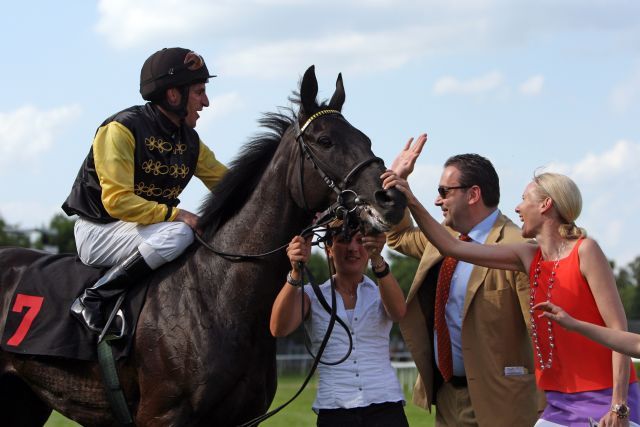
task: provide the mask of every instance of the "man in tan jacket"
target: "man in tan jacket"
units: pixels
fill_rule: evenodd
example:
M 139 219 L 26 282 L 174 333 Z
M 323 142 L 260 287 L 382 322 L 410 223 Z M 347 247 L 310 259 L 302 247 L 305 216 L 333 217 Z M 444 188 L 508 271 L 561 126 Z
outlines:
M 436 426 L 465 426 L 522 427 L 531 426 L 536 422 L 538 398 L 534 375 L 533 355 L 528 332 L 529 314 L 529 282 L 524 274 L 475 266 L 462 262 L 455 264 L 444 315 L 451 342 L 450 380 L 443 381 L 438 354 L 439 350 L 434 330 L 434 306 L 439 272 L 443 257 L 412 222 L 407 211 L 404 219 L 388 233 L 388 246 L 421 261 L 407 298 L 407 313 L 400 325 L 403 336 L 411 352 L 419 373 L 413 396 L 414 403 L 430 411 L 432 403 L 436 405 Z M 480 243 L 500 244 L 521 241 L 520 229 L 498 210 L 499 182 L 496 171 L 488 160 L 476 154 L 464 154 L 448 158 L 441 177 L 435 204 L 442 209 L 445 224 L 455 236 L 465 235 Z M 411 139 L 391 168 L 397 175 L 406 180 L 426 140 L 424 134 L 411 146 Z

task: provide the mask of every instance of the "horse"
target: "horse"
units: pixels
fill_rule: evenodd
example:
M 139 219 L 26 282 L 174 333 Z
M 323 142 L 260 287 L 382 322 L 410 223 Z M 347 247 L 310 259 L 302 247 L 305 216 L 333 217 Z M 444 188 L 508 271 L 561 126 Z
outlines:
M 290 98 L 293 106 L 261 116 L 260 123 L 265 130 L 248 141 L 230 167 L 226 176 L 201 207 L 199 227 L 203 244 L 195 244 L 182 256 L 153 273 L 135 333 L 129 356 L 116 362 L 122 388 L 135 425 L 144 426 L 238 425 L 265 413 L 271 404 L 276 388 L 275 340 L 269 333 L 268 325 L 271 307 L 290 267 L 284 250 L 275 251 L 259 257 L 236 258 L 213 253 L 210 248 L 241 254 L 261 254 L 287 242 L 312 222 L 318 213 L 346 199 L 352 201 L 349 210 L 358 212 L 359 220 L 380 232 L 401 220 L 407 201 L 399 191 L 382 189 L 380 178 L 385 164 L 372 153 L 370 139 L 346 120 L 341 113 L 345 97 L 342 75 L 338 75 L 335 92 L 329 101 L 317 102 L 318 85 L 313 65 L 304 74 L 297 91 Z M 105 426 L 117 424 L 107 400 L 97 362 L 38 356 L 28 356 L 0 351 L 0 413 L 4 424 L 27 426 L 43 425 L 53 409 L 85 426 Z M 30 249 L 0 248 L 0 316 L 5 319 L 13 292 L 21 274 L 32 262 L 45 254 Z M 0 322 L 0 335 L 6 325 Z

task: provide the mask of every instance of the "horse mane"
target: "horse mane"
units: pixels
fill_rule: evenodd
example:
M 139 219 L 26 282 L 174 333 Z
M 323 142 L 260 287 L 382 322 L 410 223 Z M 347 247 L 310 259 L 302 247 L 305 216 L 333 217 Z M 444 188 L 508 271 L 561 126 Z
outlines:
M 265 113 L 258 123 L 268 130 L 253 137 L 243 147 L 239 155 L 230 163 L 228 171 L 216 187 L 207 197 L 200 209 L 199 227 L 203 230 L 203 237 L 207 239 L 212 237 L 216 230 L 235 214 L 244 205 L 251 193 L 261 179 L 263 174 L 274 155 L 285 131 L 292 124 L 294 119 L 292 109 L 285 113 Z
M 277 112 L 264 113 L 258 121 L 260 127 L 267 130 L 251 138 L 242 148 L 240 153 L 229 165 L 228 172 L 212 192 L 207 196 L 200 209 L 200 219 L 197 226 L 202 230 L 204 239 L 211 239 L 217 230 L 243 207 L 253 190 L 257 185 L 274 155 L 285 132 L 297 119 L 296 115 L 292 107 L 283 107 Z M 288 99 L 291 103 L 301 109 L 301 100 L 299 91 L 294 91 Z M 319 109 L 327 108 L 328 100 L 323 100 L 315 105 Z

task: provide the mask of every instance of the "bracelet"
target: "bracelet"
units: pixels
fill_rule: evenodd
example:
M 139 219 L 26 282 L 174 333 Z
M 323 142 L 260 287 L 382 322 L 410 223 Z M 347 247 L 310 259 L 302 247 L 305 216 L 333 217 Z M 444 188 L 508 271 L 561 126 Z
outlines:
M 376 277 L 380 279 L 385 277 L 390 273 L 390 269 L 388 263 L 387 264 L 385 260 L 384 263 L 384 269 L 381 271 L 377 271 L 374 269 L 373 268 L 373 273 Z
M 286 282 L 293 286 L 298 287 L 300 287 L 302 284 L 302 278 L 298 279 L 294 279 L 291 274 L 291 270 L 287 273 Z

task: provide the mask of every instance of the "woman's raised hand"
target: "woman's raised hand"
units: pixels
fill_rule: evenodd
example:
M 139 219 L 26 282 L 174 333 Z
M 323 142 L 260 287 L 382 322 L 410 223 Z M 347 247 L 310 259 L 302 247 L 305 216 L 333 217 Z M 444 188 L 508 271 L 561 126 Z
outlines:
M 399 176 L 405 179 L 412 173 L 416 162 L 427 140 L 427 133 L 421 135 L 414 141 L 413 137 L 408 140 L 403 149 L 394 160 L 390 169 L 394 171 Z

